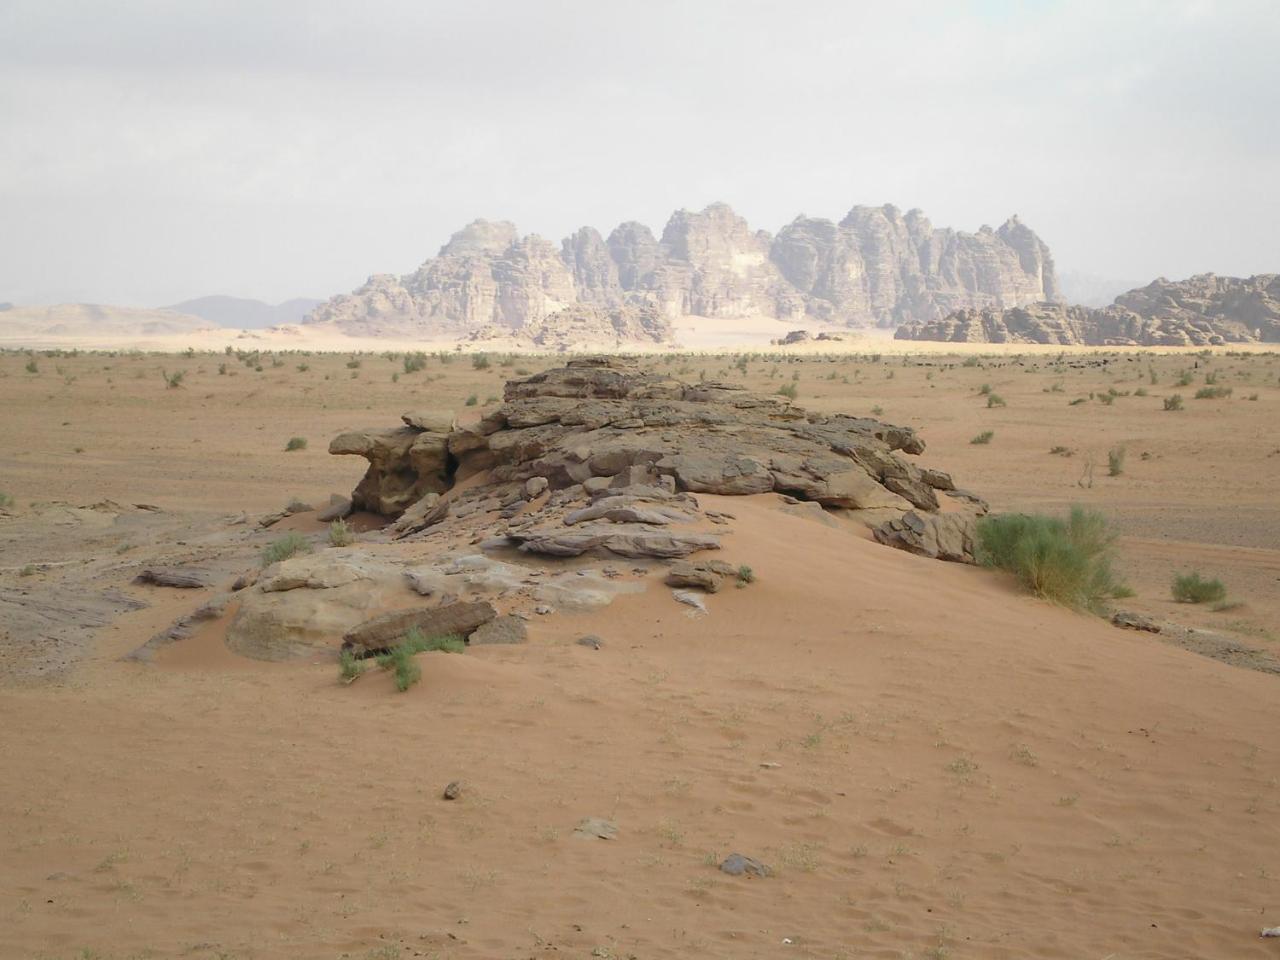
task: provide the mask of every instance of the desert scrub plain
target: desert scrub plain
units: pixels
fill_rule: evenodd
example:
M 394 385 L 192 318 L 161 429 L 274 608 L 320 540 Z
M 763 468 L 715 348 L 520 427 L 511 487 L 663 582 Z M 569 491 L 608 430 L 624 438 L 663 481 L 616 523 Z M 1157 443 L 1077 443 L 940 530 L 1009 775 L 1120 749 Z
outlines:
M 386 670 L 339 683 L 336 656 L 280 665 L 246 660 L 227 652 L 214 621 L 144 665 L 119 658 L 212 594 L 131 584 L 147 564 L 200 562 L 202 539 L 228 522 L 351 491 L 366 463 L 327 455 L 328 439 L 347 429 L 393 424 L 404 410 L 450 407 L 464 420 L 496 406 L 505 380 L 562 364 L 562 358 L 451 353 L 19 353 L 0 354 L 0 493 L 0 599 L 40 592 L 100 629 L 86 641 L 36 639 L 0 622 L 6 786 L 0 859 L 0 955 L 29 957 L 778 957 L 1270 957 L 1258 929 L 1276 924 L 1280 801 L 1277 676 L 1224 663 L 1032 598 L 1001 573 L 924 560 L 777 511 L 773 496 L 699 499 L 737 515 L 728 561 L 751 566 L 753 583 L 717 594 L 706 619 L 652 593 L 621 597 L 601 612 L 534 618 L 527 645 L 420 654 L 422 678 L 401 695 Z M 929 445 L 922 457 L 1005 512 L 1101 511 L 1120 535 L 1116 568 L 1136 594 L 1116 604 L 1142 615 L 1205 629 L 1267 657 L 1280 651 L 1280 356 L 1270 354 L 1040 351 L 1023 355 L 663 355 L 639 361 L 685 380 L 726 379 L 817 411 L 867 414 L 915 428 Z M 317 549 L 358 549 L 370 518 L 352 517 L 355 546 L 328 547 L 328 527 L 300 512 L 252 538 L 259 550 L 296 531 Z M 1170 584 L 1191 572 L 1223 582 L 1230 604 L 1176 602 Z M 768 879 L 725 876 L 715 865 L 735 851 L 771 865 Z M 583 839 L 573 829 L 587 816 L 617 823 L 616 840 Z M 90 606 L 82 586 L 118 583 L 116 600 Z M 574 643 L 589 633 L 604 639 L 599 650 Z

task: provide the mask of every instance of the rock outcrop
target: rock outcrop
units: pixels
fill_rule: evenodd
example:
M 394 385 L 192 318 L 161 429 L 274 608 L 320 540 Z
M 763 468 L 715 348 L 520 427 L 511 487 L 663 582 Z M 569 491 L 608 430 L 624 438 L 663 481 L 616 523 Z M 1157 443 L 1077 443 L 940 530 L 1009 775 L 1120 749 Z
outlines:
M 903 325 L 895 334 L 900 339 L 979 343 L 1030 343 L 1072 345 L 1208 346 L 1249 342 L 1280 342 L 1280 275 L 1272 274 L 1237 279 L 1204 273 L 1178 283 L 1161 279 L 1117 297 L 1114 303 L 1100 309 L 1046 302 L 1005 309 L 961 309 L 942 319 Z
M 934 228 L 918 210 L 902 214 L 896 207 L 854 207 L 840 223 L 801 216 L 776 235 L 754 230 L 726 204 L 716 203 L 699 212 L 681 210 L 672 215 L 659 239 L 643 224 L 624 222 L 606 237 L 586 226 L 556 247 L 537 235 L 520 236 L 512 223 L 477 220 L 454 235 L 435 257 L 407 276 L 375 275 L 352 294 L 337 296 L 313 311 L 308 323 L 328 323 L 352 335 L 431 334 L 522 335 L 538 346 L 571 344 L 589 335 L 626 341 L 670 338 L 671 330 L 664 322 L 687 314 L 714 318 L 764 316 L 793 321 L 808 316 L 849 327 L 934 321 L 960 308 L 996 309 L 1058 299 L 1052 256 L 1043 242 L 1015 217 L 996 230 L 986 227 L 973 234 Z
M 904 456 L 922 453 L 925 445 L 913 430 L 868 418 L 810 414 L 779 397 L 753 395 L 740 386 L 714 382 L 687 384 L 620 359 L 590 358 L 507 383 L 503 405 L 477 422 L 440 434 L 424 428 L 414 441 L 415 417 L 405 416 L 405 428 L 342 435 L 333 444 L 334 453 L 360 452 L 371 462 L 352 499 L 366 508 L 397 518 L 391 529 L 398 539 L 428 536 L 441 531 L 469 538 L 486 549 L 513 548 L 523 554 L 673 559 L 720 548 L 723 515 L 702 512 L 696 494 L 744 495 L 777 492 L 791 501 L 860 512 L 870 527 L 907 517 L 935 518 L 941 493 L 956 499 L 924 550 L 906 536 L 883 537 L 884 541 L 950 560 L 972 559 L 971 519 L 985 509 L 978 500 L 958 491 L 946 472 L 918 467 Z M 438 459 L 428 460 L 425 475 L 414 452 L 423 444 L 448 451 L 443 473 Z M 420 491 L 421 500 L 412 504 L 410 491 Z

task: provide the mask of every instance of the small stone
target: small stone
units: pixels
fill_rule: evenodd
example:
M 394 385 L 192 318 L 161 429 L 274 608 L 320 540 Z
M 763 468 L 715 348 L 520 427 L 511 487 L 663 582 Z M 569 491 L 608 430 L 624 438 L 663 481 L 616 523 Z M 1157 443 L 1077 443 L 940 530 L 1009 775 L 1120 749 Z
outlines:
M 701 595 L 692 591 L 682 590 L 673 591 L 673 596 L 676 601 L 691 607 L 698 613 L 707 614 L 708 612 L 704 599 Z
M 554 609 L 550 605 L 544 604 L 538 604 L 535 608 L 535 613 L 539 615 L 547 615 L 553 613 Z
M 616 839 L 618 834 L 618 826 L 612 822 L 601 818 L 589 817 L 583 819 L 574 830 L 574 835 L 578 836 L 608 840 Z
M 763 878 L 769 876 L 772 871 L 768 866 L 757 860 L 734 852 L 720 864 L 719 868 L 722 872 L 734 876 L 746 876 Z
M 460 781 L 451 781 L 445 787 L 442 795 L 444 800 L 452 801 L 458 799 L 461 794 L 462 786 Z
M 549 485 L 546 477 L 536 476 L 528 479 L 525 484 L 525 494 L 527 499 L 532 500 L 536 498 L 546 491 Z
M 575 641 L 576 644 L 598 650 L 603 646 L 603 640 L 598 635 L 584 635 Z

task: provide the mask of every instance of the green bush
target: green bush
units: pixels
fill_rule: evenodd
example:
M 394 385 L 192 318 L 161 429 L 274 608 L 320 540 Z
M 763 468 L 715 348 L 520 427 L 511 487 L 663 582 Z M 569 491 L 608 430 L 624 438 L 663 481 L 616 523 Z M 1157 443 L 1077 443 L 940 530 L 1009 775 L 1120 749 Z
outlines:
M 379 656 L 376 661 L 381 668 L 393 671 L 396 687 L 402 693 L 421 679 L 421 668 L 414 658 L 420 652 L 441 651 L 455 653 L 462 652 L 465 648 L 465 640 L 455 635 L 426 638 L 418 628 L 412 628 L 405 633 L 404 641 L 386 653 Z
M 1123 474 L 1126 451 L 1123 446 L 1113 447 L 1108 452 L 1109 475 L 1115 477 Z
M 755 575 L 753 569 L 749 566 L 744 564 L 739 566 L 736 574 L 738 586 L 743 586 L 755 582 Z
M 1113 572 L 1114 538 L 1101 514 L 1074 506 L 1066 520 L 1042 515 L 1010 514 L 980 519 L 978 523 L 978 555 L 981 563 L 1016 574 L 1025 586 L 1040 597 L 1072 608 L 1100 612 L 1107 600 L 1132 595 Z
M 994 435 L 994 431 L 986 430 L 974 437 L 970 440 L 970 444 L 977 445 L 985 445 L 990 443 Z
M 798 388 L 793 382 L 782 386 L 777 389 L 776 394 L 792 400 L 796 399 L 798 395 Z
M 344 519 L 340 518 L 331 522 L 328 531 L 328 539 L 331 546 L 338 547 L 348 546 L 354 542 L 354 534 Z
M 10 509 L 14 504 L 14 498 L 9 494 L 4 492 L 0 492 L 0 509 Z
M 1163 407 L 1165 411 L 1178 411 L 1183 409 L 1183 397 L 1179 394 L 1175 394 L 1169 397 L 1163 399 Z
M 478 396 L 475 394 L 470 394 L 464 402 L 464 405 L 469 407 L 478 405 Z
M 181 386 L 185 378 L 186 370 L 181 370 L 177 371 L 173 374 L 169 374 L 162 370 L 162 376 L 166 383 L 167 388 L 172 389 L 177 389 Z
M 308 442 L 306 438 L 298 436 L 294 436 L 288 440 L 285 448 L 286 452 L 289 452 L 306 449 Z
M 1171 589 L 1173 598 L 1179 602 L 1189 603 L 1222 602 L 1226 596 L 1226 589 L 1223 583 L 1217 579 L 1208 580 L 1202 579 L 1198 571 L 1183 575 L 1175 575 Z
M 987 408 L 1000 407 L 1005 407 L 1007 402 L 999 395 L 995 393 L 989 393 L 987 396 Z
M 402 359 L 404 373 L 409 374 L 419 371 L 425 368 L 427 363 L 427 358 L 425 354 L 421 352 L 406 354 Z
M 339 653 L 340 679 L 347 684 L 351 683 L 364 672 L 368 665 L 367 661 L 357 658 L 351 650 L 343 648 Z
M 1217 386 L 1208 386 L 1197 389 L 1193 399 L 1219 399 L 1231 396 L 1233 391 L 1231 387 Z
M 289 558 L 301 553 L 310 553 L 312 548 L 310 543 L 302 534 L 292 531 L 275 540 L 264 549 L 261 556 L 264 567 Z

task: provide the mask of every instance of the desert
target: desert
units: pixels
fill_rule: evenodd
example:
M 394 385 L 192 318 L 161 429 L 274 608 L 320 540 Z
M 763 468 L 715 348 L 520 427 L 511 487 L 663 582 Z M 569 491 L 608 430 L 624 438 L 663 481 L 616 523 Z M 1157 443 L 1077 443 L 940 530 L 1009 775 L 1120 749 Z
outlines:
M 302 0 L 8 0 L 0 20 L 0 960 L 1280 960 L 1280 94 L 1280 7 L 1268 0 L 873 2 Z
M 27 411 L 5 423 L 4 587 L 7 954 L 18 956 L 778 956 L 1266 956 L 1274 848 L 1278 579 L 1274 353 L 1040 351 L 1028 353 L 662 355 L 606 359 L 456 353 L 394 353 L 7 353 L 0 378 L 6 408 Z M 560 410 L 611 400 L 520 399 L 521 384 L 578 368 L 611 370 L 753 403 L 751 410 L 803 407 L 813 419 L 848 414 L 896 424 L 893 443 L 928 442 L 921 455 L 885 454 L 947 473 L 999 512 L 1061 513 L 1077 503 L 1103 512 L 1121 535 L 1117 567 L 1135 594 L 1115 605 L 1162 632 L 1136 631 L 1032 597 L 1010 575 L 911 554 L 875 542 L 864 511 L 732 484 L 666 475 L 689 528 L 722 544 L 687 556 L 529 553 L 479 544 L 511 511 L 470 495 L 501 466 L 491 464 L 445 490 L 443 499 L 482 507 L 420 528 L 361 509 L 346 518 L 352 543 L 335 547 L 322 511 L 360 486 L 365 459 L 326 453 L 329 439 L 381 427 L 470 437 L 509 408 L 550 402 Z M 232 581 L 326 561 L 425 568 L 442 586 L 426 596 L 369 579 L 353 616 L 466 601 L 494 605 L 523 638 L 416 655 L 422 678 L 401 694 L 385 670 L 339 682 L 340 625 L 300 652 L 234 653 L 228 637 L 255 587 Z M 584 490 L 539 446 L 516 465 L 544 464 L 554 489 L 506 504 L 570 533 L 547 498 Z M 1193 568 L 1230 586 L 1226 609 L 1172 601 L 1169 580 Z M 715 556 L 724 588 L 667 586 L 671 569 Z M 312 550 L 273 568 L 260 553 L 292 534 Z M 734 853 L 766 865 L 768 877 L 730 876 L 718 867 Z M 378 481 L 389 513 L 422 489 Z M 194 587 L 138 581 L 143 571 L 189 572 Z M 1205 379 L 1232 386 L 1230 397 L 1191 399 Z M 1127 450 L 1121 475 L 1108 476 L 1107 451 Z

